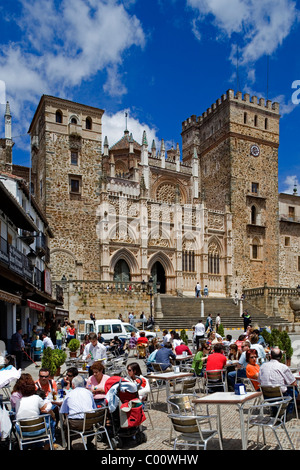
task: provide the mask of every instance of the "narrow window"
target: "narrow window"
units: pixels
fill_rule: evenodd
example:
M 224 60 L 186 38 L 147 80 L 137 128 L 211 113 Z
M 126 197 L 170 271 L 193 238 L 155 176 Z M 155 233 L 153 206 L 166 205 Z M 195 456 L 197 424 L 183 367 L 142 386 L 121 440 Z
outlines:
M 75 179 L 71 178 L 70 183 L 70 189 L 72 193 L 79 193 L 80 191 L 80 183 L 79 179 Z
M 254 126 L 257 127 L 258 125 L 258 118 L 256 114 L 254 117 Z
M 288 209 L 288 215 L 289 219 L 294 220 L 295 218 L 295 207 L 291 206 L 289 206 Z
M 252 182 L 252 193 L 254 194 L 258 194 L 258 192 L 259 184 L 254 182 Z
M 251 208 L 251 224 L 256 225 L 256 207 L 253 205 Z
M 78 152 L 76 151 L 71 151 L 71 164 L 74 165 L 78 165 Z
M 290 245 L 290 237 L 285 237 L 285 247 L 289 247 Z
M 62 112 L 58 110 L 56 112 L 56 123 L 62 123 Z
M 258 247 L 256 243 L 255 242 L 252 246 L 252 258 L 254 259 L 258 259 Z
M 248 113 L 244 112 L 244 124 L 247 124 L 247 114 Z
M 268 127 L 268 118 L 265 118 L 265 128 L 267 131 Z
M 92 121 L 90 117 L 87 117 L 86 120 L 86 129 L 91 130 L 92 128 Z

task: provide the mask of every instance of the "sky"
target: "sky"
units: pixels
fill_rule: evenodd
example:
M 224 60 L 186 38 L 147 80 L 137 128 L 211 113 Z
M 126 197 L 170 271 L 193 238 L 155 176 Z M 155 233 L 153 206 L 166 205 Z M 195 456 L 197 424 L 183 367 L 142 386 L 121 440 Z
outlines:
M 199 116 L 229 89 L 280 102 L 279 192 L 292 193 L 295 183 L 300 195 L 300 62 L 299 57 L 300 31 L 300 1 L 286 0 L 124 0 L 0 0 L 0 137 L 4 137 L 4 117 L 6 99 L 10 102 L 13 127 L 13 163 L 30 166 L 30 142 L 28 128 L 42 94 L 48 94 L 103 109 L 103 137 L 107 135 L 110 147 L 122 137 L 125 127 L 125 113 L 128 113 L 127 127 L 136 141 L 141 142 L 144 129 L 147 133 L 149 149 L 154 138 L 159 149 L 161 139 L 165 140 L 167 148 L 181 144 L 181 126 L 183 121 L 194 114 Z

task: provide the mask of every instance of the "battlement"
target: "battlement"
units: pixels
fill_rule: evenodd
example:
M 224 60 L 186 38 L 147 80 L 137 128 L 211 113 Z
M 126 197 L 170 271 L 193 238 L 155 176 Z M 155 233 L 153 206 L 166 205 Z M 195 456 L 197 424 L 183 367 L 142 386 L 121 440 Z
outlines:
M 257 110 L 261 110 L 270 112 L 279 117 L 279 102 L 273 102 L 270 100 L 266 100 L 263 98 L 259 98 L 259 100 L 257 96 L 251 96 L 247 93 L 237 92 L 235 95 L 234 90 L 230 89 L 224 94 L 214 103 L 205 111 L 199 116 L 193 115 L 184 121 L 182 123 L 182 132 L 194 126 L 202 125 L 214 114 L 222 107 L 224 107 L 224 103 L 233 102 L 238 104 L 245 105 Z

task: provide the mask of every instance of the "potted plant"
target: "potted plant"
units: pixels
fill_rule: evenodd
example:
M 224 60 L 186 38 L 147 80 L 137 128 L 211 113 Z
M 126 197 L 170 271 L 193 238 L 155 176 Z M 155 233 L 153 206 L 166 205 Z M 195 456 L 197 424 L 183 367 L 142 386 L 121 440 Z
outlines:
M 48 347 L 43 351 L 42 364 L 41 363 L 42 368 L 47 368 L 50 372 L 50 376 L 54 377 L 55 375 L 59 375 L 60 373 L 59 368 L 60 370 L 61 365 L 65 362 L 67 356 L 65 352 L 61 350 L 57 349 L 52 349 Z
M 58 349 L 54 349 L 52 353 L 53 361 L 55 362 L 57 367 L 55 375 L 60 375 L 60 369 L 63 364 L 64 364 L 67 357 L 67 355 L 65 352 L 65 351 Z
M 80 341 L 78 339 L 74 338 L 73 339 L 72 338 L 68 344 L 68 346 L 70 353 L 70 357 L 77 357 L 77 351 L 80 347 Z

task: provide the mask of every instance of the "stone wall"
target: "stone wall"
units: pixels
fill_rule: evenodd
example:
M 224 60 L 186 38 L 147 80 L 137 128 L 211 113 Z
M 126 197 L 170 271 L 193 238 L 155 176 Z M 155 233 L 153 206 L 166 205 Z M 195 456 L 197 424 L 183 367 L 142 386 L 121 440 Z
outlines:
M 290 305 L 290 301 L 293 300 L 298 299 L 298 291 L 294 288 L 290 288 L 270 287 L 266 285 L 262 287 L 251 289 L 245 289 L 244 293 L 245 293 L 247 301 L 249 302 L 261 310 L 267 315 L 271 317 L 281 317 L 291 322 L 295 321 L 294 320 L 294 313 Z
M 101 282 L 71 281 L 59 282 L 64 291 L 64 309 L 69 310 L 69 314 L 70 320 L 90 320 L 90 313 L 94 313 L 97 319 L 118 318 L 119 314 L 122 314 L 124 320 L 127 321 L 129 312 L 133 312 L 138 319 L 143 311 L 148 319 L 150 316 L 150 297 L 146 292 L 142 292 L 140 288 L 140 283 L 137 284 L 139 288 L 133 287 L 133 291 L 125 290 L 123 285 L 122 289 L 113 288 L 112 285 Z M 111 288 L 107 289 L 108 284 Z

